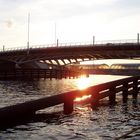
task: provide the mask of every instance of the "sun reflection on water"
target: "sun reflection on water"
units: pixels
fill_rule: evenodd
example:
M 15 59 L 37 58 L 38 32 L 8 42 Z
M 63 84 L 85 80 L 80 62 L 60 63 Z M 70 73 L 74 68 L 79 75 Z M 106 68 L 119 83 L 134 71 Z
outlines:
M 90 84 L 94 81 L 92 80 L 94 79 L 88 78 L 85 76 L 81 76 L 81 78 L 77 79 L 77 86 L 79 90 L 81 90 L 85 89 L 90 86 L 92 85 Z
M 78 97 L 73 101 L 78 102 L 85 100 L 92 97 L 90 96 L 92 95 L 85 95 L 81 97 Z
M 77 79 L 77 86 L 79 90 L 83 90 L 89 87 L 90 85 L 91 87 L 91 83 L 94 81 L 92 79 L 85 76 L 81 76 L 81 78 Z M 91 97 L 91 95 L 83 95 L 82 97 L 78 97 L 73 101 L 78 102 L 79 102 L 87 99 Z M 86 94 L 86 93 L 85 92 L 85 94 Z

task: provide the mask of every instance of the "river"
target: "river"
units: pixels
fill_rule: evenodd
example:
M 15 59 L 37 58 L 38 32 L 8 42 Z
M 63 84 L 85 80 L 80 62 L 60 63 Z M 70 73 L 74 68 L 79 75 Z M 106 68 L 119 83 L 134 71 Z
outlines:
M 96 110 L 91 109 L 90 105 L 82 106 L 76 104 L 74 111 L 71 115 L 64 115 L 62 105 L 57 106 L 42 110 L 38 112 L 40 114 L 36 120 L 32 120 L 26 123 L 3 130 L 0 131 L 0 139 L 5 140 L 66 140 L 68 139 L 73 140 L 105 140 L 120 139 L 120 137 L 124 135 L 126 139 L 135 140 L 140 140 L 140 128 L 139 130 L 140 122 L 140 101 L 139 99 L 136 105 L 132 104 L 131 96 L 129 96 L 129 100 L 127 105 L 122 104 L 122 99 L 121 95 L 118 95 L 116 101 L 117 99 L 117 105 L 110 107 L 108 105 L 108 100 L 101 101 L 100 107 Z M 89 78 L 68 79 L 54 80 L 56 79 L 48 80 L 50 79 L 35 81 L 0 81 L 0 107 L 5 107 L 3 106 L 11 105 L 24 102 L 30 100 L 61 93 L 73 90 L 78 89 L 86 88 L 86 86 L 90 86 L 109 81 L 122 78 L 124 77 L 119 76 L 109 76 L 98 75 L 94 76 L 90 76 Z M 140 99 L 140 96 L 137 98 Z

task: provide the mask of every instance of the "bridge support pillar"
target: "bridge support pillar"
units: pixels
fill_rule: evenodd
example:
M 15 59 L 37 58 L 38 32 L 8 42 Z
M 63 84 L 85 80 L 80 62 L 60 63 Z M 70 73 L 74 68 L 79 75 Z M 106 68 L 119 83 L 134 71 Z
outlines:
M 123 97 L 123 103 L 127 103 L 128 97 L 128 83 L 124 83 L 126 84 L 123 84 L 123 89 L 124 87 L 122 95 Z
M 53 77 L 53 73 L 52 69 L 50 69 L 50 73 L 49 74 L 50 80 L 53 80 L 51 79 L 56 77 Z M 47 76 L 47 73 L 46 74 Z
M 44 79 L 46 79 L 46 70 L 44 70 Z
M 58 79 L 62 79 L 63 78 L 63 74 L 62 70 L 59 70 L 59 74 L 58 72 L 59 76 L 58 74 Z
M 116 94 L 115 87 L 112 87 L 108 90 L 110 91 L 109 96 L 109 103 L 110 105 L 114 105 L 116 103 L 115 99 L 116 101 Z
M 73 97 L 69 95 L 65 95 L 64 100 L 64 114 L 71 114 L 73 112 L 74 104 L 74 98 Z
M 58 70 L 55 70 L 55 78 L 58 79 Z
M 63 71 L 64 75 L 65 80 L 67 77 L 67 71 L 65 70 Z
M 138 80 L 134 80 L 136 81 L 133 81 L 133 95 L 132 93 L 133 99 L 137 99 L 138 93 Z

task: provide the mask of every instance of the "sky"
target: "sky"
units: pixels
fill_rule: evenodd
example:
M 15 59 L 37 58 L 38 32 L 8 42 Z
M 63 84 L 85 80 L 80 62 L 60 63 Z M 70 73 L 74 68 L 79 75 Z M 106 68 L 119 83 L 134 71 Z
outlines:
M 27 45 L 28 37 L 28 15 L 30 12 L 30 18 L 29 39 L 30 45 L 39 45 L 52 44 L 56 43 L 56 39 L 59 39 L 59 43 L 92 42 L 94 35 L 96 41 L 105 40 L 137 39 L 137 33 L 140 33 L 140 0 L 0 0 L 0 48 L 2 48 L 4 44 L 6 48 L 21 47 Z

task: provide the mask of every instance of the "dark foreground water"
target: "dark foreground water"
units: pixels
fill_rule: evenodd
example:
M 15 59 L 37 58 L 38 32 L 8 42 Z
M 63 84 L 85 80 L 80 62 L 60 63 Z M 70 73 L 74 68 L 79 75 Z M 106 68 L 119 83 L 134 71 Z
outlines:
M 116 138 L 120 139 L 120 137 L 127 139 L 134 140 L 140 140 L 140 95 L 137 103 L 133 105 L 131 95 L 127 105 L 122 105 L 122 99 L 121 95 L 117 95 L 117 104 L 113 107 L 108 107 L 108 99 L 102 100 L 100 107 L 96 110 L 91 109 L 90 105 L 83 106 L 75 105 L 75 109 L 72 114 L 67 116 L 63 114 L 63 110 L 62 105 L 57 106 L 42 110 L 38 112 L 40 114 L 37 119 L 29 121 L 28 123 L 23 124 L 1 131 L 0 132 L 0 139 L 9 140 L 68 140 L 66 139 L 75 140 L 111 140 Z M 30 81 L 0 81 L 0 107 L 2 107 L 22 102 L 29 100 L 61 93 L 64 92 L 80 88 L 82 88 L 87 85 L 93 85 L 120 78 L 123 77 L 109 76 L 90 76 L 89 78 L 75 79 L 50 80 Z

